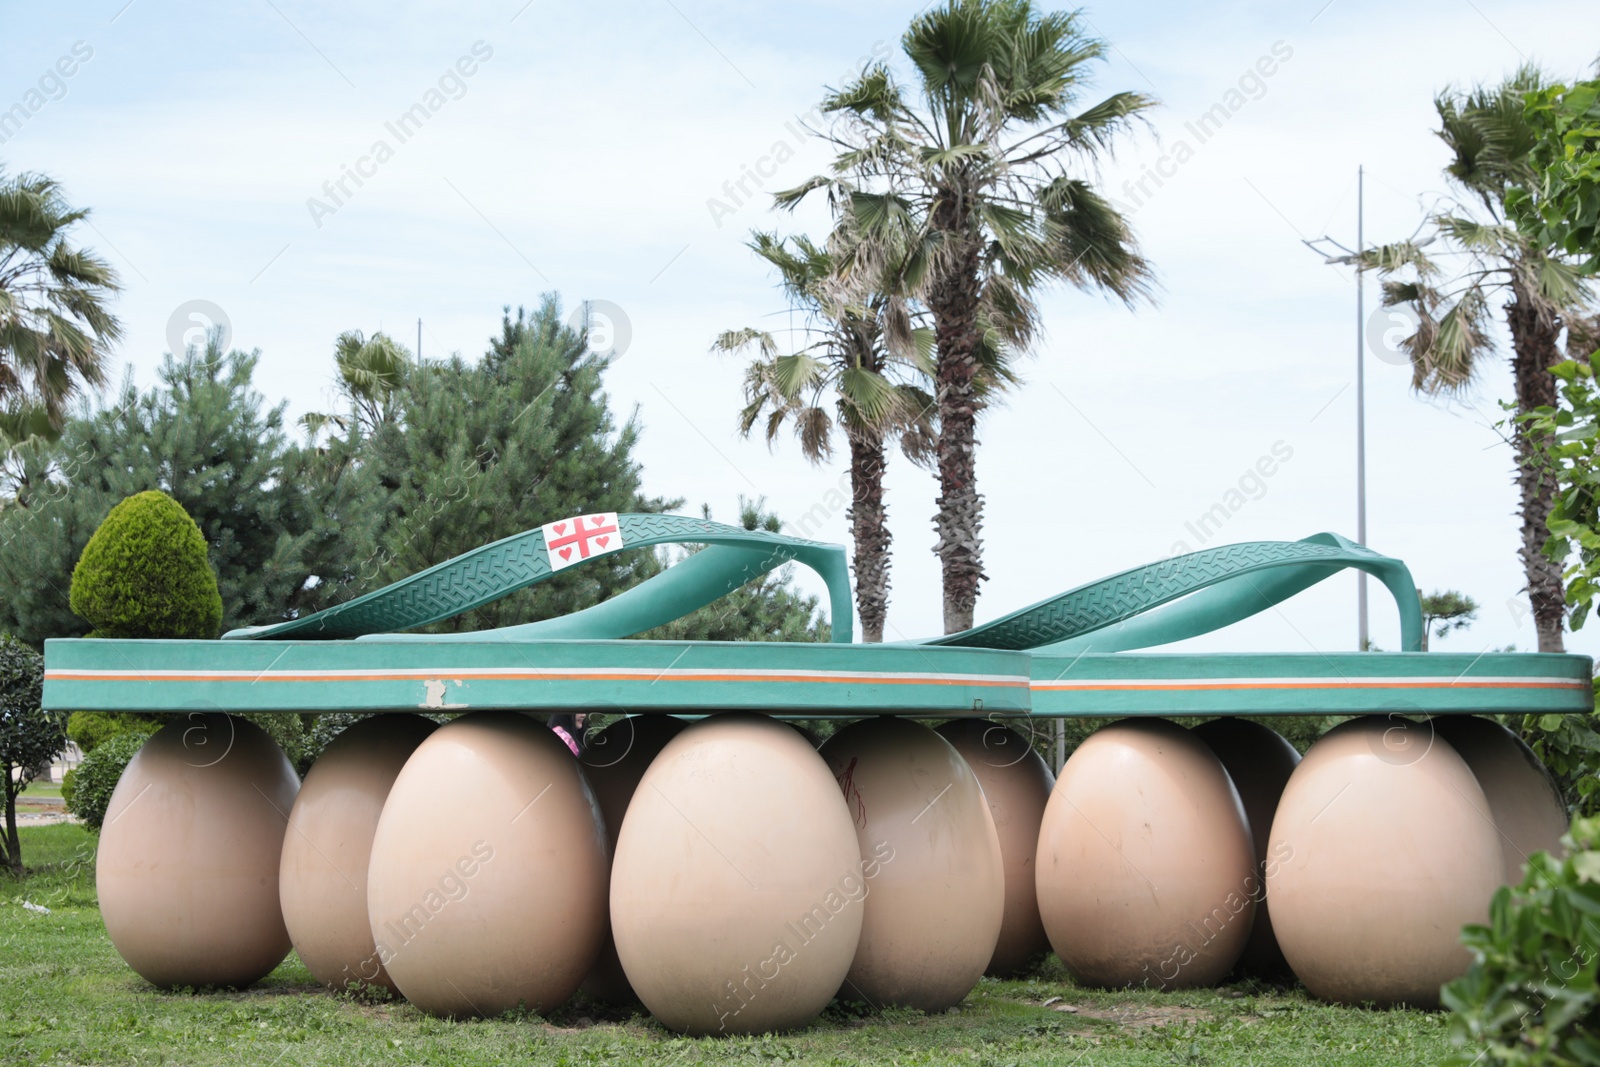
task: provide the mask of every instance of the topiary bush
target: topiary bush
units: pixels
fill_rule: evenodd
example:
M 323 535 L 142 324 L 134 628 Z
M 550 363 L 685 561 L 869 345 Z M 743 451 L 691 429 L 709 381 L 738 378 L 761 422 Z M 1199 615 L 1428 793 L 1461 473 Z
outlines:
M 73 784 L 70 800 L 63 789 L 63 798 L 69 811 L 83 820 L 86 826 L 94 832 L 100 832 L 112 794 L 126 767 L 147 739 L 148 735 L 134 732 L 117 735 L 97 746 L 73 772 Z
M 1475 957 L 1467 975 L 1442 987 L 1442 1003 L 1451 1010 L 1450 1037 L 1457 1050 L 1447 1062 L 1455 1065 L 1553 1067 L 1577 1064 L 1600 1064 L 1600 981 L 1596 981 L 1600 948 L 1600 818 L 1577 819 L 1563 842 L 1569 854 L 1561 861 L 1539 851 L 1531 856 L 1521 885 L 1501 888 L 1491 902 L 1489 924 L 1465 926 L 1462 939 Z
M 181 505 L 163 492 L 149 490 L 130 497 L 113 507 L 87 544 L 73 572 L 69 597 L 70 609 L 93 626 L 97 636 L 112 638 L 212 638 L 218 635 L 223 607 L 203 534 Z

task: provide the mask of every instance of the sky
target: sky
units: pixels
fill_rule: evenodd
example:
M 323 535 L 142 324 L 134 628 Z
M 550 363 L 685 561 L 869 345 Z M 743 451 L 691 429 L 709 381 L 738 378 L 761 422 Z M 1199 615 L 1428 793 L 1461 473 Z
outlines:
M 595 301 L 596 348 L 620 347 L 606 384 L 619 418 L 638 418 L 645 489 L 733 521 L 739 495 L 755 497 L 817 538 L 848 543 L 847 517 L 829 499 L 847 473 L 844 458 L 813 468 L 786 436 L 773 446 L 737 435 L 741 364 L 708 351 L 717 332 L 753 324 L 787 337 L 790 320 L 772 275 L 745 245 L 753 228 L 824 234 L 823 205 L 776 214 L 767 195 L 823 170 L 830 155 L 802 126 L 822 96 L 878 56 L 906 71 L 898 39 L 919 7 L 906 0 L 740 3 L 723 0 L 465 0 L 460 3 L 112 0 L 53 5 L 0 2 L 0 107 L 44 101 L 0 143 L 0 165 L 52 174 L 92 215 L 78 236 L 119 269 L 124 337 L 115 356 L 147 387 L 162 356 L 222 319 L 236 347 L 262 351 L 257 387 L 291 416 L 332 407 L 333 339 L 344 330 L 388 331 L 429 357 L 482 355 L 503 311 L 555 292 L 570 311 Z M 1149 125 L 1089 175 L 1121 202 L 1159 279 L 1156 303 L 1131 309 L 1097 294 L 1057 288 L 1042 295 L 1045 335 L 1021 367 L 1027 383 L 984 417 L 977 470 L 986 502 L 982 621 L 1100 576 L 1206 545 L 1354 532 L 1357 334 L 1365 344 L 1369 545 L 1407 561 L 1423 590 L 1458 588 L 1481 603 L 1478 621 L 1434 646 L 1460 652 L 1537 644 L 1523 588 L 1511 453 L 1496 426 L 1512 387 L 1506 362 L 1494 360 L 1469 396 L 1445 401 L 1412 394 L 1370 278 L 1361 322 L 1354 278 L 1301 243 L 1325 235 L 1356 241 L 1356 167 L 1365 165 L 1365 240 L 1408 237 L 1446 189 L 1431 100 L 1442 88 L 1498 79 L 1528 59 L 1569 78 L 1589 68 L 1600 46 L 1592 0 L 1298 0 L 1276 3 L 1117 3 L 1084 8 L 1084 25 L 1111 46 L 1082 102 L 1130 89 L 1160 98 Z M 928 636 L 942 629 L 932 476 L 897 457 L 887 478 L 894 552 L 888 640 Z M 1355 579 L 1346 574 L 1244 623 L 1186 644 L 1199 650 L 1332 651 L 1356 647 Z M 1372 639 L 1398 647 L 1397 613 L 1373 583 Z M 1569 650 L 1600 653 L 1600 623 L 1569 638 Z M 1198 124 L 1216 104 L 1235 105 L 1220 128 Z M 1226 523 L 1195 525 L 1220 502 Z

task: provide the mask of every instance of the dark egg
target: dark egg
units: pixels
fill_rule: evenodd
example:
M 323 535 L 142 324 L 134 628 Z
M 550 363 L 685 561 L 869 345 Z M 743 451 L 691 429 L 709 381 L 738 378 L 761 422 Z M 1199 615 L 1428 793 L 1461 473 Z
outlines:
M 1056 779 L 1026 738 L 1004 725 L 981 719 L 960 719 L 946 723 L 937 730 L 962 755 L 982 786 L 998 837 L 1004 870 L 1005 908 L 997 944 L 985 973 L 1004 978 L 1022 973 L 1049 951 L 1049 942 L 1039 914 L 1035 873 L 1035 860 L 1042 817 Z
M 1291 972 L 1273 934 L 1270 916 L 1270 902 L 1266 899 L 1265 878 L 1271 828 L 1279 798 L 1301 757 L 1292 744 L 1270 728 L 1243 718 L 1219 718 L 1192 728 L 1195 733 L 1210 746 L 1224 765 L 1239 794 L 1252 835 L 1257 863 L 1255 881 L 1250 889 L 1257 905 L 1251 933 L 1237 966 L 1246 975 L 1273 978 L 1285 977 Z
M 975 986 L 993 956 L 1004 917 L 1005 876 L 998 834 L 977 776 L 951 744 L 929 728 L 906 718 L 879 717 L 850 724 L 825 741 L 821 750 L 849 807 L 869 879 L 860 944 L 839 997 L 879 1006 L 900 1005 L 934 1013 L 959 1003 Z
M 389 791 L 405 762 L 437 724 L 414 714 L 385 714 L 357 721 L 337 736 L 320 755 L 308 773 L 298 795 L 283 842 L 279 881 L 284 920 L 299 957 L 316 979 L 340 990 L 353 982 L 381 985 L 397 991 L 378 955 L 368 919 L 367 876 L 374 834 Z

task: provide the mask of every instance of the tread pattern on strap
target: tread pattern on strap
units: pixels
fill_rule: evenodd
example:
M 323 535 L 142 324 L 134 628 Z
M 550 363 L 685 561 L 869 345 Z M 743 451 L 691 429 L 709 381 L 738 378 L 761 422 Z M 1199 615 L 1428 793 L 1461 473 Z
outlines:
M 476 549 L 345 603 L 299 619 L 263 627 L 229 632 L 224 639 L 252 639 L 292 637 L 303 639 L 348 639 L 367 634 L 403 631 L 450 618 L 548 578 L 552 573 L 541 529 L 534 529 Z M 793 558 L 795 548 L 837 548 L 824 543 L 735 527 L 700 518 L 659 514 L 626 514 L 618 516 L 625 550 L 664 543 L 712 541 L 722 543 L 768 545 L 785 560 Z
M 1386 557 L 1352 543 L 1339 547 L 1303 542 L 1248 542 L 1207 549 L 1133 569 L 1075 589 L 972 629 L 927 642 L 934 645 L 1024 650 L 1052 644 L 1126 620 L 1179 597 L 1236 576 L 1275 566 L 1299 563 L 1339 563 L 1354 560 L 1387 561 Z

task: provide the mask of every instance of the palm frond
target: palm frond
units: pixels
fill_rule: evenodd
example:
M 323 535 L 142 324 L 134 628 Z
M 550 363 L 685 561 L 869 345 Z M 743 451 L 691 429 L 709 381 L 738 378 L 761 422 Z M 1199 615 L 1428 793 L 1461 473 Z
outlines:
M 771 332 L 747 327 L 741 329 L 725 331 L 715 338 L 711 347 L 711 352 L 736 353 L 755 345 L 762 358 L 769 358 L 776 354 L 777 346 Z
M 1494 347 L 1488 332 L 1488 311 L 1486 298 L 1481 287 L 1474 286 L 1465 291 L 1437 322 L 1436 328 L 1420 330 L 1404 343 L 1413 360 L 1413 388 L 1429 394 L 1456 393 L 1468 387 L 1483 359 Z

